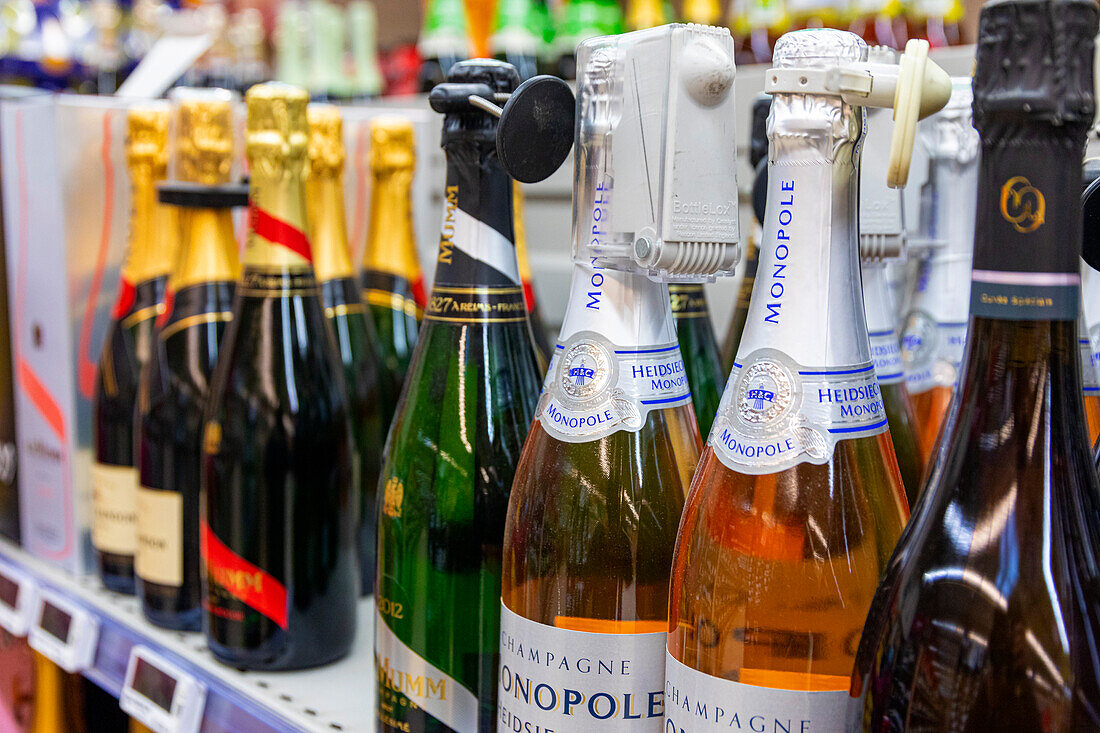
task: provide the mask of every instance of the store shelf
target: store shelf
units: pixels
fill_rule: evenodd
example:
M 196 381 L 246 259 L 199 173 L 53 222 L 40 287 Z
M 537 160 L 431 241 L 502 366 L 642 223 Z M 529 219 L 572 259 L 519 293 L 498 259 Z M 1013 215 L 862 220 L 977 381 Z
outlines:
M 168 631 L 153 626 L 143 618 L 137 598 L 106 591 L 95 577 L 75 577 L 25 553 L 10 542 L 0 539 L 0 556 L 32 577 L 39 587 L 57 591 L 99 619 L 100 630 L 93 665 L 84 674 L 113 695 L 120 695 L 132 646 L 139 644 L 149 647 L 204 683 L 208 689 L 201 733 L 280 733 L 292 731 L 374 733 L 375 700 L 373 658 L 373 601 L 367 598 L 360 602 L 358 634 L 352 652 L 343 661 L 315 670 L 281 673 L 241 672 L 218 663 L 209 652 L 203 634 Z

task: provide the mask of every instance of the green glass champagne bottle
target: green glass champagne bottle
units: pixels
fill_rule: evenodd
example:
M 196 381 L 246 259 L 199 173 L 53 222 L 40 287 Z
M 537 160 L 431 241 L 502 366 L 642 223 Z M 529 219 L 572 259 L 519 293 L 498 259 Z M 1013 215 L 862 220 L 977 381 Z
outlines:
M 250 170 L 250 229 L 230 325 L 223 338 L 204 419 L 202 475 L 201 553 L 203 564 L 203 621 L 209 647 L 217 659 L 237 668 L 275 670 L 313 667 L 346 655 L 355 635 L 358 574 L 355 534 L 359 506 L 351 485 L 352 433 L 341 361 L 315 278 L 307 229 L 304 177 L 308 142 L 306 91 L 280 82 L 253 86 L 247 94 L 247 152 Z
M 488 733 L 495 730 L 503 531 L 509 496 L 519 455 L 538 401 L 541 372 L 524 301 L 513 240 L 512 181 L 499 165 L 495 148 L 496 119 L 468 104 L 461 92 L 467 84 L 485 84 L 495 93 L 510 93 L 519 82 L 514 66 L 479 58 L 456 64 L 438 94 L 459 96 L 453 103 L 434 106 L 446 112 L 442 140 L 447 159 L 443 222 L 432 293 L 384 457 L 379 502 L 375 651 L 378 675 L 378 718 L 381 732 Z M 419 675 L 425 684 L 409 684 Z
M 526 304 L 532 327 L 534 339 L 544 363 L 548 363 L 551 355 L 551 349 L 541 314 L 533 282 L 533 277 L 527 250 L 527 244 L 525 214 L 525 197 L 520 183 L 517 180 L 514 184 L 514 229 L 518 266 Z
M 173 208 L 158 203 L 155 185 L 167 175 L 169 106 L 165 105 L 134 107 L 128 114 L 127 154 L 132 198 L 128 249 L 121 275 L 119 293 L 98 365 L 94 402 L 95 461 L 92 470 L 93 509 L 92 538 L 99 575 L 106 587 L 117 592 L 135 592 L 134 560 L 137 543 L 136 509 L 138 478 L 134 452 L 134 420 L 140 373 L 151 353 L 156 318 L 163 310 L 163 299 L 167 277 L 172 265 L 178 235 Z
M 311 104 L 307 111 L 310 132 L 309 151 L 309 175 L 306 182 L 307 204 L 315 275 L 320 287 L 322 304 L 334 334 L 343 369 L 350 413 L 354 449 L 352 455 L 352 488 L 359 495 L 360 511 L 357 533 L 362 594 L 372 594 L 374 585 L 376 537 L 375 528 L 376 495 L 381 467 L 381 455 L 389 425 L 383 394 L 393 392 L 393 385 L 386 382 L 378 340 L 362 299 L 348 248 L 344 202 L 343 173 L 344 164 L 343 123 L 339 109 L 333 105 Z
M 230 183 L 234 153 L 234 94 L 220 90 L 177 89 L 173 93 L 173 136 L 175 179 L 189 186 L 161 191 L 162 200 L 178 206 L 180 236 L 176 262 L 168 282 L 164 311 L 158 319 L 154 347 L 139 386 L 136 453 L 140 480 L 137 496 L 137 552 L 134 564 L 145 618 L 158 626 L 183 630 L 201 629 L 201 587 L 199 561 L 199 503 L 202 419 L 223 333 L 232 316 L 232 304 L 240 268 L 231 210 L 244 197 L 218 189 Z
M 367 240 L 362 261 L 362 299 L 366 302 L 382 357 L 383 382 L 391 387 L 384 396 L 384 423 L 388 429 L 409 368 L 426 299 L 414 233 L 411 191 L 416 162 L 413 124 L 408 118 L 380 115 L 370 121 L 371 213 Z
M 888 266 L 904 258 L 905 224 L 901 189 L 890 189 L 879 165 L 865 165 L 860 168 L 859 232 L 864 306 L 873 361 L 894 448 L 909 505 L 915 504 L 923 471 L 923 462 L 917 435 L 915 413 L 906 387 L 902 365 L 895 304 L 888 283 Z M 864 159 L 869 161 L 888 160 L 893 128 L 892 114 L 883 108 L 866 111 L 866 132 L 862 143 Z M 868 62 L 897 66 L 897 54 L 891 47 L 877 46 L 869 49 Z
M 968 333 L 960 378 L 918 507 L 897 547 L 873 601 L 859 645 L 851 685 L 848 731 L 899 731 L 1057 733 L 1100 730 L 1100 490 L 1087 439 L 1076 325 L 1079 313 L 1081 234 L 1081 162 L 1086 133 L 1095 115 L 1093 56 L 1099 9 L 1090 0 L 1000 0 L 981 8 L 973 92 L 973 119 L 981 140 Z
M 426 93 L 444 80 L 448 71 L 454 63 L 469 57 L 471 52 L 466 11 L 462 0 L 430 0 L 426 5 L 423 24 L 417 44 L 417 50 L 422 60 L 422 64 L 419 76 L 420 91 Z
M 704 436 L 709 434 L 725 384 L 723 379 L 718 347 L 710 317 L 703 284 L 674 284 L 669 286 L 672 313 L 675 318 L 677 337 L 691 394 L 692 403 L 700 434 Z

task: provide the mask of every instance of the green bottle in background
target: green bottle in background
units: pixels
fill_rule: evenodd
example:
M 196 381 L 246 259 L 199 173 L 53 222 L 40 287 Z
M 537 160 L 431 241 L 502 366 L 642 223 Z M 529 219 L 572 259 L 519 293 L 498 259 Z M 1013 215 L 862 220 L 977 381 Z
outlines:
M 711 322 L 703 284 L 674 284 L 669 286 L 671 306 L 676 325 L 677 336 L 696 418 L 701 436 L 707 436 L 716 414 L 725 384 L 719 356 L 719 349 Z
M 434 285 L 397 413 L 387 443 L 379 492 L 378 555 L 375 652 L 378 669 L 378 715 L 381 733 L 491 733 L 496 730 L 496 698 L 499 655 L 500 601 L 504 522 L 517 462 L 532 420 L 541 385 L 541 371 L 523 295 L 514 244 L 512 181 L 498 163 L 495 147 L 496 119 L 461 102 L 462 108 L 447 110 L 442 138 L 448 164 L 442 229 Z M 481 59 L 461 62 L 450 71 L 449 84 L 487 84 L 495 93 L 510 93 L 520 81 L 514 66 Z

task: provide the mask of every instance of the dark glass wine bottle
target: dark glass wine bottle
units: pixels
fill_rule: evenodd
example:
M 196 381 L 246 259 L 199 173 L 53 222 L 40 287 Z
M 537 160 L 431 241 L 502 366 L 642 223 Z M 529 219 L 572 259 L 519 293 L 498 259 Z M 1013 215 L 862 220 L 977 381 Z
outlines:
M 678 535 L 671 590 L 665 701 L 666 731 L 728 731 L 737 715 L 745 729 L 835 731 L 843 723 L 855 645 L 878 581 L 907 517 L 905 498 L 872 359 L 860 289 L 857 196 L 862 110 L 818 87 L 808 93 L 776 92 L 768 123 L 772 154 L 768 179 L 768 205 L 760 247 L 760 269 L 735 364 L 691 488 Z M 865 57 L 866 47 L 859 38 L 845 31 L 809 30 L 785 34 L 776 44 L 774 64 L 795 77 L 808 68 L 823 75 Z
M 95 462 L 92 469 L 93 507 L 92 537 L 99 575 L 106 587 L 117 592 L 134 593 L 134 560 L 137 542 L 136 505 L 138 478 L 134 455 L 134 418 L 140 372 L 151 352 L 156 317 L 162 312 L 166 280 L 172 264 L 178 234 L 174 210 L 157 202 L 156 183 L 166 176 L 168 157 L 168 106 L 137 106 L 128 113 L 127 158 L 131 182 L 131 211 L 128 249 L 122 271 L 118 297 L 99 361 L 94 400 Z
M 384 423 L 388 429 L 408 371 L 426 298 L 414 234 L 411 189 L 416 163 L 413 123 L 408 118 L 380 116 L 370 121 L 371 212 L 368 235 L 362 263 L 362 296 L 368 307 L 382 358 L 383 383 L 391 387 L 384 396 Z
M 351 428 L 341 360 L 323 308 L 311 261 L 312 249 L 307 235 L 304 172 L 307 153 L 307 92 L 294 86 L 273 83 L 254 86 L 247 94 L 247 149 L 250 171 L 250 227 L 231 322 L 225 333 L 210 388 L 203 438 L 201 548 L 203 563 L 203 621 L 209 647 L 217 659 L 238 668 L 276 670 L 318 666 L 346 655 L 355 634 L 358 573 L 355 534 L 359 507 L 351 487 Z
M 512 181 L 499 165 L 495 149 L 496 120 L 487 113 L 463 105 L 446 113 L 442 138 L 447 160 L 443 221 L 434 285 L 399 407 L 387 443 L 380 489 L 375 655 L 378 668 L 378 721 L 382 733 L 489 733 L 496 729 L 496 699 L 499 658 L 501 571 L 504 521 L 516 467 L 539 394 L 541 373 L 524 301 L 513 241 Z M 496 93 L 510 93 L 518 83 L 518 72 L 506 63 L 480 59 L 455 64 L 447 81 L 451 84 L 486 84 Z
M 675 318 L 677 337 L 691 394 L 695 415 L 701 437 L 709 434 L 725 384 L 720 363 L 718 347 L 710 317 L 703 284 L 672 284 L 669 289 L 672 313 Z
M 1081 224 L 1081 163 L 1085 134 L 1094 117 L 1093 47 L 1098 25 L 1098 7 L 1091 1 L 1001 0 L 982 8 L 974 83 L 974 121 L 982 139 L 971 291 L 971 320 L 960 384 L 948 415 L 921 501 L 895 552 L 873 602 L 859 646 L 852 684 L 850 731 L 1000 731 L 1057 733 L 1100 729 L 1100 490 L 1087 443 L 1077 342 Z
M 199 504 L 202 420 L 222 335 L 232 316 L 232 302 L 240 268 L 231 212 L 235 197 L 218 187 L 230 183 L 234 151 L 234 95 L 220 90 L 179 89 L 174 92 L 173 135 L 175 178 L 191 186 L 162 191 L 162 199 L 178 205 L 180 239 L 176 261 L 168 281 L 164 312 L 159 316 L 151 355 L 139 385 L 135 451 L 139 475 L 137 494 L 137 552 L 135 558 L 138 591 L 146 618 L 156 625 L 181 630 L 201 629 L 201 586 L 199 566 Z
M 389 415 L 385 413 L 383 391 L 392 393 L 393 385 L 386 382 L 378 340 L 362 299 L 349 252 L 346 230 L 343 178 L 344 159 L 343 124 L 339 109 L 332 105 L 312 104 L 308 110 L 310 133 L 310 166 L 306 189 L 314 270 L 321 289 L 322 304 L 333 330 L 343 369 L 350 413 L 354 448 L 352 456 L 352 486 L 358 497 L 360 512 L 357 531 L 362 595 L 373 593 L 376 549 L 376 499 L 382 452 L 389 426 Z

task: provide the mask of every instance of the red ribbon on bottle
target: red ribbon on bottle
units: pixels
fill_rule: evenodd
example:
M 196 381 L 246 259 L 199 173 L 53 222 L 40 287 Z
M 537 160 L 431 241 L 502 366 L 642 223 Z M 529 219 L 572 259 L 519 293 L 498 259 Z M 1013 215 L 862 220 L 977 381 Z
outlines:
M 254 233 L 275 244 L 285 247 L 312 263 L 312 252 L 309 240 L 305 233 L 296 227 L 275 217 L 252 204 L 249 215 L 251 228 Z
M 285 586 L 269 574 L 236 554 L 218 539 L 206 522 L 201 521 L 201 555 L 212 580 L 220 585 L 232 596 L 270 619 L 284 629 L 288 628 L 287 593 Z
M 133 306 L 136 299 L 136 289 L 134 285 L 124 278 L 120 282 L 118 298 L 112 312 L 112 319 L 119 320 L 126 316 Z

